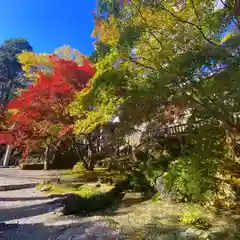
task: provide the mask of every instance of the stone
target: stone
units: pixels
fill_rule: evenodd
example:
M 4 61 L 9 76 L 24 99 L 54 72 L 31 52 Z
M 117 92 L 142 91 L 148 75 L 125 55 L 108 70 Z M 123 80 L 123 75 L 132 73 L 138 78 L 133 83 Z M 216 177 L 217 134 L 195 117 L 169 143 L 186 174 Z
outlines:
M 154 187 L 156 191 L 160 193 L 160 197 L 162 200 L 175 201 L 177 200 L 177 195 L 176 193 L 172 191 L 170 192 L 165 189 L 165 183 L 164 176 L 160 176 L 156 179 Z
M 40 191 L 44 192 L 45 191 L 49 191 L 51 187 L 49 186 L 44 186 L 40 188 Z

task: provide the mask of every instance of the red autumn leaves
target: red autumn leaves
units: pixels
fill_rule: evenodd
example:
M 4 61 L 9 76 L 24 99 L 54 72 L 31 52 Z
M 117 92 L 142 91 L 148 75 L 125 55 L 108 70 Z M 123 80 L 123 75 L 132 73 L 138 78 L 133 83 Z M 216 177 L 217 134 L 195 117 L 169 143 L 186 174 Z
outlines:
M 39 75 L 37 83 L 28 87 L 20 96 L 9 102 L 9 109 L 15 109 L 17 112 L 9 119 L 9 123 L 13 127 L 9 130 L 0 134 L 0 144 L 9 144 L 21 148 L 25 155 L 31 151 L 33 151 L 41 146 L 46 139 L 50 137 L 61 138 L 68 132 L 72 130 L 73 120 L 68 114 L 67 107 L 73 99 L 75 92 L 80 91 L 87 86 L 88 81 L 95 73 L 95 68 L 91 66 L 85 58 L 83 60 L 83 64 L 81 67 L 71 60 L 61 59 L 53 55 L 49 57 L 52 67 L 50 75 L 44 75 L 43 73 Z M 58 131 L 53 132 L 54 126 L 58 126 Z

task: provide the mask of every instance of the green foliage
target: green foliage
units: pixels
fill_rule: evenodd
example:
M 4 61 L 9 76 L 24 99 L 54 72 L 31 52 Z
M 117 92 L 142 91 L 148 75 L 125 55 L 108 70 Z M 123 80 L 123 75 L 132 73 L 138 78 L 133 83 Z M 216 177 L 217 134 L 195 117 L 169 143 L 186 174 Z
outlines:
M 95 186 L 98 184 L 86 184 L 79 187 L 79 186 L 74 187 L 61 185 L 52 185 L 50 190 L 49 191 L 53 193 L 73 193 L 85 198 L 91 197 L 92 195 L 97 194 L 104 193 L 112 190 L 113 188 L 113 186 L 106 185 L 102 185 L 99 187 Z
M 160 152 L 155 152 L 151 154 L 145 154 L 139 151 L 136 155 L 137 161 L 140 161 L 135 165 L 133 173 L 130 177 L 130 183 L 135 189 L 146 190 L 149 188 L 155 187 L 154 186 L 158 177 L 163 175 L 165 170 L 170 162 L 171 162 L 173 158 L 172 157 L 168 155 L 164 155 Z
M 120 1 L 114 0 L 97 0 L 98 4 L 98 14 L 100 15 L 102 13 L 107 13 L 112 14 L 116 16 L 118 16 L 120 12 L 121 6 L 121 5 Z
M 23 88 L 25 85 L 27 80 L 23 77 L 22 72 L 21 65 L 18 61 L 17 56 L 20 53 L 24 51 L 32 51 L 32 48 L 28 42 L 28 41 L 22 38 L 12 38 L 14 39 L 9 39 L 5 41 L 4 42 L 0 47 L 0 81 L 6 84 L 6 86 L 10 87 L 2 90 L 1 91 L 1 100 L 5 101 L 9 100 L 10 97 L 12 97 L 16 88 Z
M 167 175 L 165 176 L 167 189 L 177 191 L 183 199 L 186 198 L 193 201 L 205 201 L 212 196 L 216 190 L 216 175 L 225 153 L 225 146 L 224 133 L 220 128 L 215 128 L 213 124 L 204 124 L 197 129 L 197 130 L 190 131 L 188 144 L 184 147 L 182 152 L 182 156 L 171 163 Z
M 97 181 L 103 183 L 115 184 L 122 181 L 127 180 L 128 176 L 128 173 L 126 172 L 123 173 L 117 170 L 108 171 L 110 170 L 107 168 L 96 167 L 95 166 L 94 171 L 87 171 L 84 166 L 82 162 L 77 162 L 79 163 L 76 163 L 72 170 L 66 171 L 65 174 L 66 175 L 75 177 L 84 181 L 87 182 Z
M 96 63 L 100 60 L 99 59 L 103 57 L 110 52 L 110 46 L 101 42 L 97 42 L 96 44 L 95 42 L 95 51 L 89 56 L 89 60 L 94 63 Z
M 38 186 L 38 189 L 45 188 L 50 192 L 54 194 L 71 194 L 64 202 L 65 207 L 63 211 L 64 214 L 68 215 L 68 214 L 88 212 L 100 210 L 105 208 L 112 204 L 118 197 L 120 197 L 118 190 L 113 186 L 99 184 L 95 184 L 86 184 L 79 187 L 78 185 L 74 186 L 56 185 L 51 184 L 43 185 Z
M 72 170 L 72 172 L 80 174 L 82 174 L 85 170 L 83 162 L 77 162 L 74 166 Z
M 92 82 L 91 87 L 85 96 L 79 96 L 73 104 L 71 110 L 73 115 L 78 118 L 75 127 L 77 133 L 93 130 L 99 124 L 109 121 L 114 114 L 121 115 L 122 130 L 131 129 L 135 126 L 154 117 L 167 104 L 185 105 L 183 107 L 196 109 L 198 113 L 207 108 L 211 115 L 219 120 L 219 114 L 213 111 L 213 107 L 221 109 L 220 105 L 215 107 L 210 100 L 212 95 L 204 99 L 204 105 L 203 110 L 196 101 L 195 92 L 198 98 L 205 96 L 206 89 L 211 87 L 212 78 L 204 80 L 207 84 L 195 81 L 196 78 L 205 79 L 205 74 L 199 75 L 199 70 L 204 65 L 210 66 L 210 58 L 217 62 L 226 60 L 226 52 L 224 47 L 219 47 L 215 36 L 219 33 L 220 17 L 226 16 L 226 9 L 215 11 L 215 1 L 188 1 L 180 6 L 174 1 L 153 5 L 142 1 L 136 1 L 120 4 L 116 1 L 99 1 L 99 13 L 106 11 L 110 15 L 105 19 L 99 16 L 96 26 L 100 34 L 97 44 L 110 47 L 108 55 L 104 53 L 98 58 L 97 67 L 97 72 Z M 114 5 L 120 14 L 112 14 Z M 220 72 L 216 71 L 216 76 Z M 86 106 L 86 102 L 90 104 Z
M 130 186 L 135 190 L 143 191 L 143 192 L 148 190 L 150 187 L 150 185 L 148 181 L 145 176 L 140 170 L 136 169 L 137 170 L 133 172 L 131 176 L 129 176 Z
M 144 175 L 149 182 L 152 187 L 154 185 L 157 178 L 158 177 L 162 175 L 170 162 L 172 159 L 172 157 L 167 155 L 154 156 L 150 155 L 150 158 L 145 162 L 139 166 L 140 170 L 141 171 L 142 171 Z
M 202 201 L 206 200 L 214 189 L 215 185 L 215 177 L 214 179 L 215 168 L 211 166 L 211 162 L 213 159 L 196 158 L 192 157 L 187 157 L 178 159 L 171 164 L 168 172 L 165 176 L 166 182 L 166 188 L 171 191 L 173 190 L 178 192 L 178 193 L 183 199 L 186 198 L 193 201 Z

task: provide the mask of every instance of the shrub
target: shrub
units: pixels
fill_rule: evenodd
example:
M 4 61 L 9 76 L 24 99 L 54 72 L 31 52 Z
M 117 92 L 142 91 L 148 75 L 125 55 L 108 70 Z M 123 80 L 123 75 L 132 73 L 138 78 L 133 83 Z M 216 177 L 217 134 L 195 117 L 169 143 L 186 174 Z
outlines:
M 216 126 L 214 122 L 208 122 L 195 129 L 189 129 L 189 133 L 181 155 L 182 157 L 177 159 L 171 163 L 168 173 L 166 176 L 166 185 L 167 189 L 177 191 L 182 198 L 193 201 L 205 201 L 212 197 L 217 190 L 216 175 L 220 168 L 220 166 L 226 154 L 225 144 L 226 146 L 225 135 L 225 131 L 220 127 Z
M 118 197 L 112 192 L 114 191 L 108 191 L 110 192 L 102 193 L 96 193 L 91 195 L 87 197 L 83 197 L 79 195 L 73 194 L 66 198 L 63 203 L 64 203 L 64 208 L 63 213 L 66 215 L 77 213 L 91 212 L 94 211 L 101 210 L 112 204 L 116 199 Z
M 63 212 L 66 215 L 76 213 L 83 213 L 95 211 L 104 209 L 123 197 L 122 191 L 124 190 L 127 184 L 127 182 L 123 181 L 117 184 L 113 187 L 111 187 L 107 189 L 109 190 L 100 192 L 100 191 L 93 192 L 90 194 L 84 196 L 80 194 L 73 194 L 69 196 L 69 197 L 65 199 L 64 204 L 65 206 Z
M 231 185 L 232 184 L 227 183 L 223 181 L 221 181 L 218 185 L 217 191 L 214 195 L 213 202 L 215 206 L 222 208 L 228 208 L 235 207 L 236 205 L 236 193 L 233 189 Z
M 129 176 L 129 179 L 130 185 L 134 190 L 145 191 L 151 187 L 148 180 L 146 178 L 144 174 L 139 169 L 135 169 L 132 173 L 133 174 Z
M 181 218 L 180 219 L 181 223 L 185 225 L 190 225 L 190 224 L 199 229 L 208 229 L 212 226 L 211 221 L 207 218 L 203 216 L 202 217 L 202 212 L 196 207 L 190 207 L 186 210 L 185 210 Z
M 79 161 L 81 162 L 77 162 L 72 169 L 73 172 L 76 172 L 81 173 L 85 171 L 84 165 L 83 162 Z
M 128 183 L 126 181 L 122 181 L 113 186 L 105 184 L 93 183 L 80 186 L 75 186 L 61 185 L 55 184 L 39 185 L 38 188 L 40 189 L 47 187 L 47 191 L 48 191 L 54 194 L 64 194 L 67 196 L 63 200 L 64 207 L 63 212 L 65 215 L 77 213 L 83 213 L 101 210 L 111 205 L 115 201 L 122 197 L 122 192 L 126 187 Z
M 131 185 L 135 188 L 145 190 L 148 188 L 151 188 L 155 186 L 156 180 L 159 176 L 162 176 L 172 158 L 171 156 L 157 152 L 156 152 L 146 155 L 141 154 L 141 157 L 145 157 L 146 158 L 141 158 L 141 162 L 137 165 L 131 177 Z
M 144 174 L 146 178 L 149 182 L 151 186 L 154 186 L 157 178 L 160 176 L 164 175 L 163 174 L 167 169 L 169 164 L 172 159 L 173 158 L 169 155 L 164 154 L 158 155 L 155 152 L 155 155 L 150 155 L 148 160 L 142 165 L 140 165 L 140 169 Z
M 211 196 L 211 192 L 215 186 L 215 168 L 211 164 L 215 161 L 212 159 L 200 159 L 199 156 L 194 156 L 193 154 L 192 158 L 188 157 L 178 159 L 172 163 L 167 174 L 165 175 L 166 185 L 166 189 L 169 191 L 173 191 L 177 192 L 182 199 L 186 198 L 187 200 L 196 201 L 204 201 Z

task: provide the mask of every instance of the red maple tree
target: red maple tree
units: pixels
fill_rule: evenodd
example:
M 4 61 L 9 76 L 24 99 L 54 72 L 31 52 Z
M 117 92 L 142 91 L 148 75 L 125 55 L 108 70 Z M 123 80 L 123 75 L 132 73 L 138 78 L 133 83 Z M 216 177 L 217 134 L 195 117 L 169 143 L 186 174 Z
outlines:
M 20 96 L 9 102 L 9 109 L 16 109 L 17 112 L 9 118 L 9 123 L 11 127 L 7 131 L 0 133 L 0 144 L 8 144 L 20 148 L 23 152 L 23 158 L 29 153 L 37 149 L 50 138 L 63 138 L 66 134 L 68 132 L 72 130 L 73 120 L 68 113 L 67 106 L 72 102 L 75 91 L 80 91 L 87 86 L 88 81 L 95 73 L 95 68 L 88 63 L 87 59 L 83 58 L 83 65 L 79 66 L 74 61 L 59 58 L 52 54 L 49 58 L 50 58 L 52 69 L 50 75 L 39 74 L 37 83 L 28 87 Z

